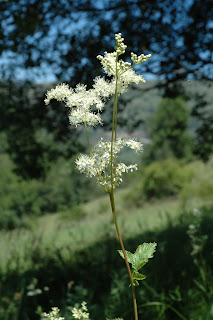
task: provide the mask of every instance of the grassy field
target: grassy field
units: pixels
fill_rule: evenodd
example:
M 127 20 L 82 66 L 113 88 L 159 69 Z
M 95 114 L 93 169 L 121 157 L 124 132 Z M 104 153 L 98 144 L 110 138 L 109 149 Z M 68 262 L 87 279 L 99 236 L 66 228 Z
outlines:
M 21 266 L 25 271 L 31 268 L 31 252 L 39 248 L 44 253 L 53 248 L 60 250 L 61 254 L 71 254 L 67 251 L 67 247 L 72 253 L 90 246 L 104 238 L 111 237 L 116 237 L 110 206 L 108 195 L 99 196 L 96 199 L 72 208 L 69 211 L 52 214 L 46 214 L 40 217 L 32 218 L 30 225 L 30 229 L 16 229 L 12 231 L 0 231 L 0 270 L 7 273 L 8 265 L 11 270 L 15 270 Z M 138 205 L 134 203 L 130 196 L 134 191 L 134 186 L 140 178 L 141 172 L 134 177 L 128 188 L 118 189 L 115 196 L 118 221 L 124 239 L 135 237 L 148 231 L 159 231 L 164 229 L 170 224 L 174 225 L 179 223 L 179 219 L 183 212 L 190 212 L 194 208 L 198 208 L 204 205 L 207 206 L 212 204 L 213 184 L 212 185 L 213 173 L 213 162 L 212 158 L 207 164 L 197 161 L 187 164 L 183 167 L 193 172 L 192 179 L 184 187 L 180 193 L 180 197 L 164 198 L 160 200 L 144 201 Z
M 4 320 L 18 320 L 39 319 L 37 308 L 47 311 L 53 306 L 57 305 L 66 313 L 67 307 L 85 299 L 91 307 L 92 318 L 96 320 L 114 317 L 118 314 L 127 320 L 131 310 L 123 307 L 123 299 L 131 305 L 131 298 L 127 293 L 128 280 L 126 276 L 125 266 L 118 256 L 119 245 L 112 217 L 108 195 L 99 196 L 93 200 L 74 207 L 69 210 L 32 218 L 28 228 L 20 228 L 9 231 L 1 230 L 0 235 L 0 317 Z M 202 208 L 204 215 L 202 230 L 203 234 L 208 236 L 203 255 L 207 269 L 211 270 L 213 261 L 211 253 L 213 240 L 212 227 L 212 210 L 213 206 L 212 191 L 212 160 L 207 164 L 197 161 L 189 164 L 183 164 L 183 170 L 188 169 L 194 172 L 190 181 L 185 184 L 179 194 L 171 197 L 148 200 L 144 198 L 134 202 L 134 196 L 137 185 L 141 186 L 141 176 L 144 172 L 139 171 L 128 183 L 128 187 L 118 189 L 115 193 L 117 217 L 126 249 L 132 252 L 143 242 L 157 242 L 157 250 L 152 261 L 145 270 L 147 280 L 144 285 L 138 289 L 138 300 L 141 305 L 154 301 L 160 301 L 162 307 L 147 308 L 143 309 L 144 319 L 152 318 L 165 320 L 170 319 L 178 320 L 174 313 L 164 305 L 170 304 L 186 316 L 190 313 L 191 317 L 183 319 L 208 320 L 213 320 L 211 295 L 202 272 L 193 263 L 190 240 L 187 232 L 189 225 L 194 223 L 195 217 L 191 214 L 194 208 Z M 28 296 L 28 286 L 36 280 L 38 288 L 50 287 L 50 292 L 45 292 L 32 298 Z M 67 290 L 67 286 L 71 280 L 75 283 L 71 291 Z M 161 318 L 156 317 L 158 313 L 162 314 Z M 209 275 L 211 280 L 211 271 Z
M 79 210 L 80 214 L 84 213 L 86 214 L 76 220 L 69 219 L 69 214 L 72 218 L 72 208 L 70 212 L 45 215 L 33 220 L 31 230 L 19 229 L 11 231 L 1 231 L 0 236 L 0 269 L 6 271 L 9 264 L 11 269 L 16 269 L 19 265 L 23 265 L 26 271 L 30 266 L 30 252 L 36 249 L 38 246 L 45 251 L 54 247 L 61 251 L 63 255 L 69 254 L 66 250 L 69 246 L 72 252 L 78 251 L 91 245 L 110 235 L 111 237 L 116 236 L 108 196 L 106 195 L 87 203 L 74 208 L 75 212 Z M 126 198 L 130 192 L 130 188 L 118 190 L 116 195 L 118 222 L 124 239 L 135 237 L 148 231 L 160 231 L 170 224 L 175 225 L 179 223 L 179 218 L 183 213 L 180 198 L 174 198 L 159 200 L 155 200 L 151 202 L 145 202 L 142 207 L 126 206 Z M 187 203 L 187 211 L 189 212 L 194 208 L 198 208 L 207 203 L 206 200 L 195 198 Z M 212 204 L 213 202 L 209 199 L 208 204 Z

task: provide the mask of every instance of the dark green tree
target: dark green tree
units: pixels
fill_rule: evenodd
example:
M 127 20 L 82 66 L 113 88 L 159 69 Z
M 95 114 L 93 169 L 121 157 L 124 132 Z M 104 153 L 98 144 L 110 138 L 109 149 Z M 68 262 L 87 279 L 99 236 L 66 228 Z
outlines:
M 213 115 L 211 115 L 205 114 L 202 118 L 203 121 L 201 126 L 196 130 L 197 137 L 195 149 L 195 153 L 201 157 L 204 161 L 207 161 L 209 158 L 213 153 Z
M 58 103 L 52 103 L 46 108 L 44 104 L 44 98 L 47 87 L 43 86 L 34 86 L 26 84 L 25 85 L 9 82 L 7 83 L 0 83 L 1 100 L 0 107 L 0 130 L 6 134 L 7 140 L 7 150 L 15 164 L 15 169 L 16 173 L 26 179 L 44 177 L 50 167 L 59 157 L 70 158 L 78 152 L 83 150 L 83 146 L 79 141 L 77 132 L 71 128 L 67 117 L 67 113 L 64 107 Z
M 188 122 L 188 111 L 187 106 L 184 100 L 181 97 L 173 99 L 169 98 L 163 98 L 154 116 L 151 121 L 152 130 L 151 130 L 150 134 L 152 141 L 150 149 L 150 156 L 152 160 L 159 160 L 164 159 L 170 156 L 173 156 L 177 158 L 182 158 L 190 155 L 192 148 L 192 140 L 186 131 Z
M 213 152 L 213 110 L 212 105 L 209 105 L 206 100 L 206 96 L 204 94 L 196 93 L 194 99 L 196 102 L 192 110 L 192 116 L 196 118 L 199 124 L 195 132 L 195 142 L 196 140 L 194 151 L 196 155 L 200 157 L 203 161 L 208 161 L 208 160 Z

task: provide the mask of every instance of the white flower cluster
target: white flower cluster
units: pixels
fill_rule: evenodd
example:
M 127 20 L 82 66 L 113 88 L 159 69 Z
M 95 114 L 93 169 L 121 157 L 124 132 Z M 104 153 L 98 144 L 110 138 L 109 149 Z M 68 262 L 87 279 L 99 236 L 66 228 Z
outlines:
M 75 320 L 76 319 L 89 319 L 89 315 L 87 307 L 86 302 L 82 302 L 81 304 L 81 308 L 77 309 L 78 308 L 73 308 L 72 310 L 72 314 Z
M 58 317 L 58 315 L 60 311 L 57 307 L 53 307 L 52 309 L 53 310 L 48 313 L 43 313 L 43 316 L 50 320 L 64 320 L 64 317 Z
M 111 142 L 105 142 L 101 139 L 95 146 L 91 155 L 86 155 L 82 154 L 76 161 L 77 168 L 81 173 L 85 173 L 87 176 L 92 177 L 96 176 L 100 184 L 104 186 L 105 190 L 109 192 L 111 190 L 112 186 L 110 167 L 111 163 Z M 142 150 L 142 144 L 134 139 L 123 139 L 119 138 L 114 142 L 113 147 L 113 163 L 115 163 L 117 155 L 124 146 L 129 147 L 137 152 Z M 116 167 L 113 174 L 113 188 L 119 185 L 122 181 L 122 174 L 126 172 L 131 172 L 138 169 L 136 164 L 127 166 L 123 163 L 116 163 Z
M 47 92 L 46 97 L 44 101 L 46 105 L 48 105 L 51 99 L 56 99 L 54 100 L 66 102 L 68 98 L 69 97 L 70 97 L 73 91 L 72 88 L 69 88 L 69 85 L 63 83 L 60 85 L 56 86 L 56 88 L 52 89 Z
M 138 84 L 140 82 L 145 82 L 145 80 L 142 75 L 137 75 L 135 71 L 132 68 L 131 63 L 127 62 L 124 62 L 121 58 L 120 60 L 116 62 L 117 56 L 116 57 L 116 52 L 110 53 L 105 52 L 103 58 L 100 54 L 97 58 L 100 60 L 104 70 L 107 74 L 109 76 L 113 76 L 112 82 L 114 85 L 114 89 L 115 87 L 116 76 L 117 78 L 118 94 L 121 94 L 125 92 L 129 84 L 134 83 Z
M 115 34 L 115 38 L 116 42 L 115 50 L 118 56 L 125 53 L 125 49 L 128 47 L 123 43 L 124 39 L 124 38 L 121 37 L 121 33 L 117 33 L 119 34 Z
M 108 97 L 114 93 L 113 84 L 107 81 L 103 78 L 97 77 L 94 81 L 93 89 L 87 90 L 85 85 L 78 84 L 74 90 L 67 85 L 63 84 L 59 85 L 47 92 L 45 102 L 47 104 L 49 104 L 50 100 L 54 99 L 65 102 L 66 106 L 70 108 L 70 113 L 69 118 L 71 125 L 77 126 L 80 124 L 85 123 L 90 126 L 95 126 L 98 124 L 102 124 L 100 113 L 104 106 L 104 102 Z M 95 113 L 91 110 L 94 105 L 99 112 Z
M 104 101 L 112 95 L 114 94 L 115 90 L 114 83 L 109 81 L 105 80 L 105 78 L 99 76 L 94 79 L 93 90 L 94 93 L 97 98 L 98 96 L 101 101 L 103 99 Z M 99 106 L 97 102 L 96 106 L 98 110 L 103 110 Z
M 87 90 L 86 85 L 78 84 L 75 89 L 70 88 L 67 84 L 62 84 L 53 89 L 49 90 L 46 95 L 45 103 L 49 104 L 50 100 L 53 99 L 64 102 L 70 110 L 69 120 L 71 124 L 77 126 L 80 124 L 95 126 L 98 124 L 102 124 L 100 112 L 103 110 L 106 99 L 115 94 L 120 94 L 125 92 L 129 84 L 133 83 L 146 82 L 141 75 L 137 75 L 133 69 L 134 66 L 147 60 L 152 55 L 142 55 L 138 56 L 131 52 L 131 57 L 132 63 L 123 61 L 122 59 L 118 59 L 120 55 L 125 53 L 126 47 L 120 33 L 115 35 L 116 44 L 114 52 L 110 53 L 105 52 L 103 56 L 99 55 L 98 57 L 107 75 L 112 79 L 109 81 L 102 77 L 96 77 L 92 88 Z M 130 171 L 137 170 L 137 164 L 127 166 L 123 163 L 117 163 L 117 155 L 124 146 L 129 147 L 136 151 L 142 150 L 142 144 L 133 139 L 118 139 L 113 142 L 113 146 L 111 149 L 111 142 L 104 142 L 101 140 L 94 148 L 90 155 L 81 155 L 76 161 L 77 168 L 83 173 L 90 177 L 96 176 L 100 184 L 104 186 L 105 190 L 109 192 L 113 188 L 122 182 L 122 173 Z
M 151 57 L 151 54 L 146 55 L 142 54 L 138 56 L 134 53 L 132 51 L 131 53 L 131 59 L 133 62 L 133 66 L 135 66 L 136 65 L 144 62 Z
M 104 70 L 108 76 L 112 76 L 117 78 L 118 86 L 118 93 L 121 94 L 125 92 L 129 84 L 134 83 L 138 84 L 140 82 L 145 82 L 145 79 L 141 75 L 137 75 L 133 69 L 134 66 L 143 62 L 152 56 L 150 54 L 146 55 L 142 54 L 139 56 L 131 52 L 131 58 L 133 65 L 129 62 L 126 62 L 121 59 L 118 60 L 118 56 L 124 53 L 127 46 L 123 42 L 124 38 L 121 38 L 121 33 L 115 35 L 116 44 L 115 49 L 117 51 L 110 53 L 104 51 L 104 56 L 98 55 L 97 57 L 100 61 Z M 111 81 L 115 84 L 115 79 Z
M 145 82 L 144 78 L 140 75 L 136 74 L 132 67 L 147 60 L 151 55 L 143 55 L 138 56 L 131 52 L 131 57 L 133 64 L 126 62 L 121 59 L 118 60 L 118 56 L 124 53 L 127 46 L 123 42 L 124 40 L 119 33 L 115 35 L 116 44 L 115 49 L 116 51 L 112 53 L 105 52 L 104 56 L 99 55 L 97 58 L 100 60 L 103 67 L 108 76 L 113 76 L 112 80 L 108 81 L 100 77 L 95 78 L 93 88 L 89 90 L 87 90 L 85 85 L 78 84 L 74 90 L 64 83 L 55 87 L 55 88 L 48 91 L 46 95 L 45 104 L 49 104 L 51 99 L 55 99 L 58 101 L 65 102 L 66 106 L 70 108 L 69 120 L 72 125 L 77 126 L 85 123 L 90 126 L 95 126 L 98 124 L 102 124 L 100 113 L 104 107 L 105 100 L 115 93 L 115 84 L 117 79 L 117 90 L 119 95 L 125 92 L 129 84 L 134 83 Z M 96 113 L 92 111 L 92 107 L 96 107 L 97 111 Z

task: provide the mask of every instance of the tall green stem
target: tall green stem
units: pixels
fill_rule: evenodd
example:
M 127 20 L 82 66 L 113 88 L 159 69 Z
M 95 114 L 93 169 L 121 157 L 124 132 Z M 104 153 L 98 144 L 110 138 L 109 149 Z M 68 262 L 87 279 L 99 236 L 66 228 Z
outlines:
M 91 156 L 92 153 L 91 150 L 91 146 L 90 145 L 88 133 L 86 121 L 84 122 L 85 126 L 86 136 L 89 150 Z
M 117 233 L 120 243 L 124 257 L 131 284 L 133 301 L 135 320 L 138 320 L 137 304 L 136 299 L 135 288 L 133 283 L 133 279 L 131 271 L 128 260 L 127 259 L 126 253 L 122 239 L 117 222 L 116 214 L 115 210 L 114 191 L 114 175 L 116 171 L 116 156 L 113 152 L 113 145 L 117 138 L 117 114 L 118 92 L 118 71 L 117 67 L 118 55 L 116 58 L 116 64 L 115 85 L 115 94 L 113 108 L 112 130 L 111 145 L 111 189 L 109 192 L 111 207 L 114 221 Z
M 114 194 L 113 189 L 109 194 L 111 206 L 113 217 L 117 233 L 124 256 L 125 261 L 129 276 L 132 290 L 133 303 L 134 309 L 135 320 L 138 320 L 137 304 L 136 300 L 135 287 L 133 283 L 133 279 L 130 267 L 127 258 L 125 248 L 122 239 L 119 229 L 116 216 L 115 207 Z
M 114 171 L 113 169 L 113 147 L 114 141 L 116 141 L 117 122 L 117 101 L 118 97 L 117 84 L 118 79 L 117 76 L 117 59 L 116 62 L 116 77 L 115 90 L 115 94 L 113 106 L 113 111 L 112 128 L 111 145 L 111 187 L 113 190 L 113 170 L 115 173 L 116 161 L 116 157 L 114 160 L 115 161 L 114 166 Z

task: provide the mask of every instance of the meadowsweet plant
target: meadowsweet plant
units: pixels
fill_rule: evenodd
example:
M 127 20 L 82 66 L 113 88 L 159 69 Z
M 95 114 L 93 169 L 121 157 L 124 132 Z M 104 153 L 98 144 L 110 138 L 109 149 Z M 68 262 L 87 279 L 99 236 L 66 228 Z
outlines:
M 116 44 L 112 53 L 104 52 L 103 56 L 97 55 L 106 74 L 106 78 L 99 76 L 95 78 L 91 89 L 87 89 L 86 85 L 78 84 L 74 89 L 65 84 L 59 85 L 47 92 L 45 102 L 47 104 L 53 99 L 64 102 L 70 111 L 69 118 L 70 124 L 75 126 L 84 125 L 88 146 L 88 154 L 81 154 L 76 161 L 77 169 L 89 177 L 95 177 L 108 194 L 109 196 L 115 226 L 121 247 L 120 254 L 125 261 L 130 280 L 130 284 L 132 292 L 135 320 L 138 320 L 138 316 L 135 290 L 135 286 L 139 285 L 139 280 L 144 280 L 146 276 L 138 272 L 148 261 L 152 257 L 156 247 L 156 243 L 144 243 L 138 247 L 134 253 L 125 250 L 117 220 L 114 195 L 114 191 L 122 182 L 123 173 L 137 171 L 137 164 L 127 165 L 119 161 L 119 154 L 122 148 L 126 147 L 130 148 L 136 152 L 142 151 L 142 144 L 136 139 L 125 139 L 117 136 L 118 100 L 120 95 L 126 92 L 129 85 L 135 83 L 145 82 L 143 76 L 137 74 L 133 68 L 149 59 L 151 55 L 146 55 L 142 54 L 138 56 L 134 53 L 131 53 L 131 62 L 125 62 L 119 57 L 125 53 L 126 47 L 120 33 L 115 35 Z M 112 114 L 112 129 L 110 141 L 105 141 L 101 138 L 95 146 L 91 146 L 88 133 L 88 126 L 94 127 L 98 125 L 103 125 L 101 114 L 106 102 L 113 95 L 114 99 Z
M 82 319 L 86 320 L 87 319 L 89 320 L 90 315 L 89 314 L 87 307 L 87 303 L 84 301 L 83 301 L 80 308 L 77 308 L 75 307 L 71 309 L 72 319 L 76 320 L 80 320 Z M 65 318 L 64 317 L 60 317 L 59 312 L 60 314 L 60 312 L 59 308 L 55 307 L 53 307 L 51 311 L 48 313 L 43 313 L 42 316 L 43 318 L 41 319 L 54 320 L 65 320 Z
M 73 318 L 76 319 L 89 319 L 89 315 L 90 316 L 88 311 L 86 302 L 84 300 L 81 304 L 81 308 L 74 308 L 71 310 Z
M 60 311 L 57 307 L 53 307 L 51 311 L 48 313 L 44 313 L 43 315 L 46 319 L 53 320 L 64 320 L 64 317 L 59 317 L 59 313 Z

